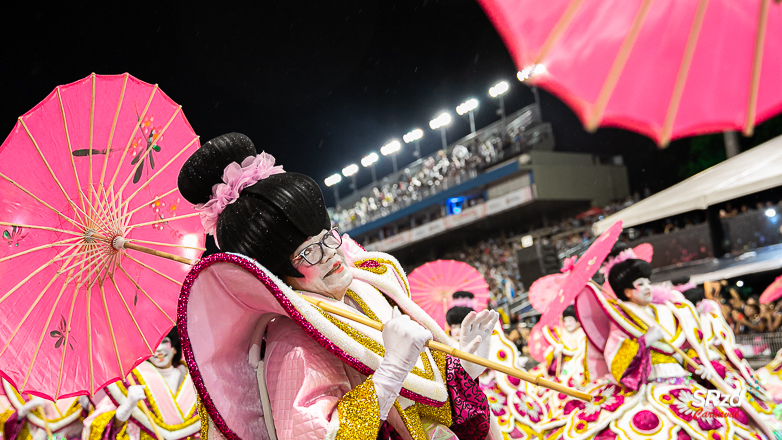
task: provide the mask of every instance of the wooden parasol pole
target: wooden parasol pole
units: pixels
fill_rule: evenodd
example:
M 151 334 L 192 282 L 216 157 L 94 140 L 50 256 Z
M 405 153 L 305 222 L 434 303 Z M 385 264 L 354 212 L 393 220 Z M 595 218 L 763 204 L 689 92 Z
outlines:
M 425 344 L 428 348 L 445 353 L 457 358 L 474 363 L 542 387 L 548 388 L 581 400 L 587 401 L 591 401 L 592 397 L 591 395 L 545 379 L 538 377 L 526 372 L 497 363 L 488 360 L 435 341 L 430 340 Z M 325 311 L 354 321 L 375 329 L 379 331 L 383 330 L 384 325 L 367 317 L 347 311 L 316 299 L 301 295 L 301 297 L 313 305 L 320 308 Z

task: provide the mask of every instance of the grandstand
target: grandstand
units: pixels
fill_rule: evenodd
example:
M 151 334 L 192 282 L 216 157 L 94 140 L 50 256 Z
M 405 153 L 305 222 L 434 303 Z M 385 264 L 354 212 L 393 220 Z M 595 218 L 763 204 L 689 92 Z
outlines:
M 551 126 L 541 120 L 538 108 L 533 104 L 507 117 L 504 135 L 498 122 L 450 144 L 447 149 L 423 158 L 340 201 L 340 207 L 331 209 L 333 221 L 345 232 L 368 249 L 393 253 L 409 270 L 425 262 L 444 257 L 467 261 L 483 270 L 497 299 L 513 294 L 518 305 L 526 287 L 539 276 L 552 270 L 552 265 L 543 265 L 544 253 L 553 246 L 557 235 L 572 235 L 572 219 L 593 207 L 604 207 L 629 197 L 627 171 L 620 157 L 599 157 L 588 154 L 556 152 Z M 559 260 L 554 263 L 553 271 L 559 269 Z M 588 225 L 578 230 L 589 232 Z

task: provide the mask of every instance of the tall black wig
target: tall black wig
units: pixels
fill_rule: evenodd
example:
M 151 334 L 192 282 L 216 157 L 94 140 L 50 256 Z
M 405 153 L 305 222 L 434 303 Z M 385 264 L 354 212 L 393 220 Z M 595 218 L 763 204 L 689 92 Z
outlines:
M 171 342 L 172 348 L 174 348 L 176 351 L 172 359 L 172 365 L 175 366 L 179 365 L 181 363 L 182 355 L 182 350 L 180 338 L 176 326 L 174 326 L 167 336 Z
M 304 241 L 330 227 L 330 221 L 321 191 L 315 181 L 304 175 L 296 173 L 283 173 L 270 176 L 243 190 L 235 201 L 227 206 L 219 216 L 216 227 L 216 241 L 221 251 L 240 253 L 252 258 L 278 276 L 303 277 L 290 263 L 291 256 Z M 178 176 L 178 187 L 184 198 L 193 204 L 206 203 L 211 199 L 213 186 L 222 183 L 222 176 L 226 167 L 233 162 L 240 163 L 246 158 L 257 154 L 254 144 L 247 136 L 239 133 L 229 133 L 210 140 L 199 149 L 185 162 Z
M 652 269 L 651 263 L 638 259 L 629 259 L 613 265 L 608 277 L 608 281 L 611 288 L 618 298 L 624 301 L 628 300 L 625 294 L 625 289 L 634 289 L 633 282 L 640 278 L 650 278 Z

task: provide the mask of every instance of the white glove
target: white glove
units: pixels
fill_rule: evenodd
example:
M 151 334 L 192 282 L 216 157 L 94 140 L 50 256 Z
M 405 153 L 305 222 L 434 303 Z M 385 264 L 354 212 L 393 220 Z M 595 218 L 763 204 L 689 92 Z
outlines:
M 702 364 L 695 372 L 696 375 L 700 376 L 703 380 L 708 381 L 710 381 L 712 377 L 712 373 L 707 370 Z
M 553 354 L 555 358 L 560 354 L 562 353 L 564 349 L 564 345 L 562 344 L 556 344 L 554 345 L 553 346 Z
M 714 342 L 713 340 L 712 344 L 714 347 L 722 345 L 722 341 L 718 338 L 714 338 Z
M 491 335 L 499 317 L 498 312 L 491 310 L 484 310 L 479 313 L 472 311 L 465 318 L 462 323 L 459 344 L 460 350 L 487 359 L 491 345 Z M 476 379 L 479 375 L 485 371 L 485 367 L 464 360 L 460 360 L 462 366 L 472 379 Z
M 529 360 L 529 358 L 524 356 L 522 356 L 517 359 L 515 363 L 515 367 L 518 369 L 524 369 Z
M 373 375 L 373 381 L 378 399 L 380 416 L 380 420 L 385 420 L 390 410 L 397 398 L 407 375 L 411 371 L 424 348 L 427 341 L 432 339 L 431 332 L 417 323 L 411 320 L 409 316 L 403 315 L 396 306 L 390 320 L 386 322 L 382 332 L 385 355 L 378 368 Z
M 647 347 L 658 341 L 662 339 L 664 335 L 662 330 L 659 326 L 655 325 L 648 329 L 644 336 Z
M 126 399 L 117 409 L 115 415 L 116 419 L 121 422 L 127 422 L 133 410 L 137 406 L 138 402 L 146 398 L 144 385 L 135 385 L 128 388 L 128 394 Z
M 31 396 L 31 399 L 20 408 L 18 412 L 18 416 L 20 419 L 24 418 L 37 408 L 39 407 L 43 410 L 46 400 L 36 396 Z

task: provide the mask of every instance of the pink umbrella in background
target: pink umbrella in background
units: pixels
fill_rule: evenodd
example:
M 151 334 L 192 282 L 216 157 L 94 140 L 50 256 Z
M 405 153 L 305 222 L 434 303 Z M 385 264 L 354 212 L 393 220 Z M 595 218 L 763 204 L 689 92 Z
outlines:
M 435 319 L 440 326 L 445 329 L 445 314 L 453 305 L 452 294 L 458 291 L 469 291 L 475 296 L 473 307 L 477 312 L 487 307 L 489 299 L 489 293 L 488 284 L 478 270 L 466 263 L 452 260 L 438 260 L 427 263 L 417 268 L 408 276 L 411 292 L 411 298 L 431 316 Z
M 768 0 L 705 0 L 691 1 L 669 0 L 617 0 L 599 1 L 567 0 L 478 0 L 504 40 L 519 71 L 519 78 L 546 89 L 568 104 L 590 132 L 601 126 L 629 129 L 648 136 L 662 146 L 676 138 L 732 130 L 751 135 L 755 125 L 782 111 L 782 87 L 778 84 L 782 73 L 782 4 Z
M 178 170 L 200 143 L 179 106 L 159 89 L 130 75 L 93 75 L 56 89 L 39 104 L 20 118 L 0 150 L 0 282 L 0 372 L 20 393 L 30 393 L 53 400 L 80 394 L 93 394 L 102 387 L 125 376 L 150 355 L 175 322 L 180 285 L 192 261 L 201 254 L 205 237 L 197 213 L 182 199 L 177 188 Z
M 764 304 L 773 302 L 782 297 L 782 275 L 774 280 L 763 292 L 760 297 L 759 302 Z
M 529 289 L 528 296 L 530 303 L 534 309 L 540 312 L 546 309 L 547 304 L 554 298 L 554 294 L 558 292 L 567 278 L 570 271 L 574 268 L 577 258 L 576 256 L 566 259 L 561 269 L 561 273 L 544 276 L 533 282 Z
M 560 290 L 552 293 L 553 299 L 545 305 L 541 311 L 542 316 L 538 324 L 541 328 L 546 325 L 555 323 L 592 277 L 596 273 L 618 239 L 622 231 L 622 223 L 620 220 L 598 237 L 579 259 L 562 284 Z

